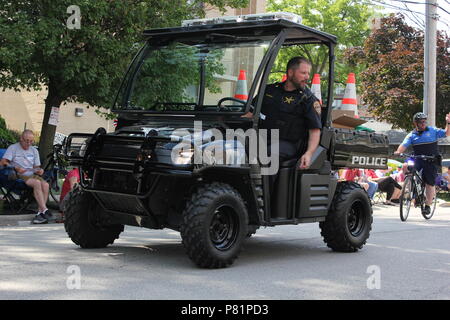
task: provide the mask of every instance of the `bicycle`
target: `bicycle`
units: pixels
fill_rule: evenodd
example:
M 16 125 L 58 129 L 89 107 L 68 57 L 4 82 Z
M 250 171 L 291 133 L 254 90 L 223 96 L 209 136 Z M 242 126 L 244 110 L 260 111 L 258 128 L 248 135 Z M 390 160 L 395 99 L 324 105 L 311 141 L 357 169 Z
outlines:
M 436 161 L 436 156 L 415 155 L 401 154 L 400 156 L 409 158 L 407 159 L 408 170 L 404 181 L 400 198 L 400 217 L 402 221 L 406 221 L 410 211 L 411 205 L 414 201 L 414 207 L 419 207 L 420 205 L 422 216 L 428 220 L 433 216 L 436 207 L 437 199 L 436 195 L 430 208 L 430 212 L 426 213 L 424 209 L 426 197 L 425 194 L 425 183 L 422 177 L 422 171 L 417 171 L 414 165 L 414 160 L 421 159 L 428 161 Z
M 67 167 L 68 163 L 64 154 L 62 150 L 64 145 L 60 144 L 57 144 L 53 146 L 53 151 L 49 154 L 47 156 L 48 161 L 44 169 L 44 173 L 43 177 L 49 184 L 49 193 L 51 197 L 59 208 L 59 195 L 62 189 L 62 185 L 66 176 L 68 172 Z

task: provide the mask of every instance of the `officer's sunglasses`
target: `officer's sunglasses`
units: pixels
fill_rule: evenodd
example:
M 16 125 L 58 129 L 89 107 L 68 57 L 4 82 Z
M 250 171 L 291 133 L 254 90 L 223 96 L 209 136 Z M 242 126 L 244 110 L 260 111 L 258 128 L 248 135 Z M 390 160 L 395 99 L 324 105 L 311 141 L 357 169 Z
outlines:
M 423 124 L 427 123 L 427 120 L 419 120 L 415 122 L 418 124 Z

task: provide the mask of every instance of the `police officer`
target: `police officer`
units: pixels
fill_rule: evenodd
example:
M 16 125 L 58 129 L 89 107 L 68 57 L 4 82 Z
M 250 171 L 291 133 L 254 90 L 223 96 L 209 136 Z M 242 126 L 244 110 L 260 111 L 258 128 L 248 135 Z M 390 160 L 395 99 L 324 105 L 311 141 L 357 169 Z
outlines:
M 430 126 L 427 126 L 427 115 L 421 112 L 417 112 L 413 118 L 413 122 L 415 129 L 407 135 L 394 154 L 399 154 L 404 153 L 409 146 L 412 146 L 415 155 L 438 156 L 438 140 L 447 136 L 450 136 L 450 113 L 446 115 L 447 126 L 445 130 Z M 435 196 L 435 182 L 437 175 L 437 168 L 435 164 L 422 159 L 415 159 L 415 166 L 417 170 L 422 170 L 422 176 L 426 185 L 426 198 L 425 213 L 430 214 L 430 205 L 431 205 Z
M 305 151 L 300 159 L 300 169 L 306 169 L 310 167 L 311 163 L 311 157 L 319 144 L 320 138 L 320 131 L 322 127 L 320 115 L 321 111 L 321 106 L 318 99 L 313 95 L 311 91 L 306 85 L 310 76 L 311 68 L 311 62 L 303 57 L 295 57 L 290 59 L 287 65 L 286 72 L 287 78 L 285 82 L 268 85 L 265 90 L 260 116 L 261 124 L 260 128 L 269 129 L 279 129 L 279 142 L 280 162 L 297 157 L 301 152 Z M 248 113 L 244 117 L 252 117 L 252 113 Z M 276 143 L 273 140 L 269 143 Z

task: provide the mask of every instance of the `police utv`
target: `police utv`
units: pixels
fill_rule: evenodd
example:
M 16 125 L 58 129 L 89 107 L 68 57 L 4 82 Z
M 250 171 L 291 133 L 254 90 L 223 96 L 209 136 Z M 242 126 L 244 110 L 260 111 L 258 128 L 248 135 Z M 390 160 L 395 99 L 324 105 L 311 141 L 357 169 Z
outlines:
M 338 169 L 346 167 L 371 168 L 386 168 L 388 143 L 385 135 L 331 127 L 335 36 L 302 25 L 298 16 L 284 13 L 186 20 L 181 27 L 148 30 L 144 32 L 145 44 L 133 60 L 123 81 L 112 109 L 119 116 L 114 133 L 99 127 L 94 134 L 74 133 L 69 136 L 65 149 L 71 164 L 81 170 L 81 183 L 70 194 L 66 204 L 65 228 L 72 241 L 83 248 L 101 248 L 113 243 L 127 225 L 156 229 L 169 228 L 180 232 L 183 244 L 190 259 L 199 267 L 210 268 L 228 267 L 237 258 L 244 240 L 261 227 L 318 222 L 325 242 L 334 251 L 353 252 L 362 248 L 369 236 L 372 223 L 372 208 L 367 193 L 360 185 L 352 182 L 339 182 L 335 174 Z M 321 110 L 322 129 L 320 143 L 307 170 L 299 170 L 299 157 L 279 163 L 278 180 L 273 191 L 269 191 L 270 165 L 266 155 L 260 152 L 266 143 L 259 131 L 261 102 L 266 84 L 281 81 L 286 66 L 278 62 L 281 57 L 289 57 L 294 52 L 311 52 L 322 56 L 326 71 L 324 98 Z M 256 156 L 250 157 L 251 149 L 258 145 Z M 252 109 L 253 118 L 241 117 Z M 227 136 L 232 131 L 236 136 Z

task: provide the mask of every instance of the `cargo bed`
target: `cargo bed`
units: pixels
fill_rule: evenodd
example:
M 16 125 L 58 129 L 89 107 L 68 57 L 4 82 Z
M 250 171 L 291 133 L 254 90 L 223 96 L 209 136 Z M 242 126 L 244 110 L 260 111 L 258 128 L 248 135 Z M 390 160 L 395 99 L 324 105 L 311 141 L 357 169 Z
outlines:
M 332 162 L 332 166 L 335 168 L 353 168 L 376 169 L 387 169 L 387 162 L 389 153 L 389 143 L 387 135 L 376 133 L 372 133 L 364 131 L 359 131 L 348 129 L 334 128 L 335 149 L 333 153 Z

